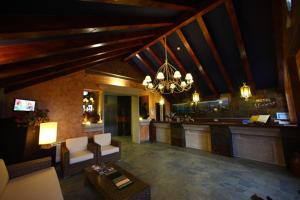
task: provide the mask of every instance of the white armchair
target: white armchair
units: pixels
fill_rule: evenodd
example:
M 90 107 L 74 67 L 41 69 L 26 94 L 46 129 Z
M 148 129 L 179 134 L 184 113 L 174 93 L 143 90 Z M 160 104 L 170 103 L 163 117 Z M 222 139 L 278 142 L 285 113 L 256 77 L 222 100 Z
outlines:
M 76 138 L 66 139 L 66 143 L 62 143 L 61 149 L 62 155 L 62 161 L 61 159 L 63 175 L 66 176 L 79 172 L 84 168 L 91 165 L 95 164 L 97 160 L 97 146 L 93 143 L 88 143 L 88 137 L 80 137 Z
M 118 141 L 111 139 L 111 133 L 103 133 L 105 134 L 100 134 L 94 135 L 93 140 L 94 138 L 94 142 L 98 147 L 98 161 L 99 165 L 101 162 L 113 162 L 121 159 L 121 143 Z

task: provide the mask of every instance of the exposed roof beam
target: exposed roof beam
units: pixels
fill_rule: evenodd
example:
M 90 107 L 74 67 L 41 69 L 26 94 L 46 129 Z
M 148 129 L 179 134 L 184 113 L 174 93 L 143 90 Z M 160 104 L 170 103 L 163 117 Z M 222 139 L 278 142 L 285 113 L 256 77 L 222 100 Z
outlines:
M 243 65 L 244 70 L 246 74 L 247 80 L 249 83 L 251 87 L 251 89 L 255 94 L 255 85 L 251 71 L 247 55 L 245 47 L 240 30 L 238 22 L 232 0 L 226 0 L 225 4 L 230 21 L 230 22 L 232 26 L 234 35 L 239 51 L 240 55 Z
M 30 84 L 29 85 L 35 84 L 43 81 L 48 80 L 47 77 L 56 78 L 59 76 L 65 75 L 71 73 L 84 69 L 91 67 L 95 65 L 104 62 L 102 61 L 112 60 L 124 55 L 124 54 L 128 53 L 128 51 L 124 51 L 122 52 L 116 53 L 88 60 L 86 59 L 79 61 L 77 61 L 72 64 L 68 64 L 58 65 L 52 68 L 45 69 L 37 71 L 36 71 L 32 73 L 23 74 L 18 76 L 12 77 L 4 81 L 0 79 L 0 86 L 5 88 L 5 91 L 9 91 L 17 86 L 25 87 L 29 82 Z
M 196 20 L 201 29 L 205 39 L 207 43 L 210 48 L 213 55 L 218 65 L 219 69 L 222 74 L 227 86 L 227 87 L 231 93 L 235 92 L 231 81 L 225 67 L 223 63 L 220 55 L 216 47 L 215 43 L 214 43 L 210 34 L 202 17 L 200 17 L 196 19 Z
M 144 66 L 148 72 L 149 72 L 151 76 L 155 77 L 155 73 L 156 74 L 153 68 L 152 66 L 151 68 L 151 66 L 146 59 L 144 59 L 141 55 L 137 54 L 136 57 Z
M 176 31 L 179 37 L 186 49 L 188 53 L 194 62 L 197 67 L 197 68 L 202 76 L 206 82 L 209 88 L 213 93 L 215 95 L 219 94 L 218 93 L 212 81 L 207 73 L 201 64 L 198 58 L 189 44 L 184 35 L 180 29 L 179 29 Z
M 151 0 L 110 0 L 80 0 L 83 1 L 96 2 L 110 4 L 122 5 L 140 7 L 153 8 L 168 9 L 182 11 L 189 10 L 193 10 L 193 7 L 171 3 L 160 2 Z
M 159 67 L 164 63 L 160 60 L 160 59 L 154 52 L 150 47 L 147 47 L 146 49 L 147 51 L 156 62 L 158 63 Z
M 143 32 L 114 35 L 105 36 L 99 37 L 97 34 L 93 36 L 85 37 L 74 37 L 68 38 L 64 40 L 51 40 L 35 42 L 27 44 L 5 45 L 0 45 L 0 54 L 1 52 L 0 60 L 0 64 L 4 64 L 22 61 L 34 58 L 44 57 L 61 53 L 65 53 L 67 51 L 79 50 L 92 48 L 109 45 L 117 44 L 131 41 L 146 40 L 154 36 L 156 32 L 150 31 L 141 31 Z
M 86 64 L 88 65 L 83 65 L 76 67 L 78 68 L 70 69 L 65 71 L 57 72 L 59 73 L 48 74 L 35 78 L 30 79 L 32 80 L 27 80 L 24 82 L 8 86 L 5 89 L 5 93 L 8 93 L 17 90 L 33 85 L 44 82 L 50 80 L 58 78 L 62 76 L 66 76 L 67 75 L 83 69 L 90 67 L 90 65 Z M 91 64 L 91 66 L 94 66 L 96 64 L 101 64 L 112 61 L 113 60 L 117 58 L 122 56 L 122 55 L 114 57 L 103 59 L 97 63 Z
M 69 16 L 47 15 L 19 15 L 15 16 L 9 15 L 8 16 L 4 15 L 5 16 L 1 16 L 0 27 L 0 40 L 8 39 L 35 38 L 56 35 L 69 35 L 87 33 L 94 33 L 106 31 L 141 29 L 146 28 L 157 28 L 169 26 L 173 24 L 172 19 L 167 18 L 163 18 L 127 17 L 121 20 L 120 18 L 114 17 L 86 15 L 82 16 Z
M 159 37 L 158 37 L 149 43 L 147 44 L 137 51 L 132 53 L 123 60 L 127 61 L 141 51 L 142 51 L 146 48 L 151 46 L 158 42 L 158 41 L 171 34 L 182 27 L 192 22 L 200 16 L 204 15 L 209 12 L 213 10 L 217 7 L 221 5 L 226 0 L 212 0 L 210 4 L 200 8 L 193 14 L 191 15 L 193 16 L 184 17 L 169 28 L 165 30 L 162 31 Z
M 81 60 L 87 58 L 91 58 L 95 57 L 100 56 L 114 52 L 117 52 L 121 50 L 133 50 L 135 49 L 133 48 L 138 46 L 135 44 L 130 44 L 132 45 L 124 46 L 122 45 L 121 47 L 113 49 L 114 48 L 110 48 L 110 50 L 101 50 L 101 48 L 93 49 L 91 50 L 98 50 L 96 51 L 81 51 L 76 53 L 72 53 L 60 55 L 51 56 L 46 58 L 36 59 L 31 60 L 26 62 L 14 63 L 3 66 L 0 67 L 0 79 L 18 75 L 38 70 L 50 68 L 55 66 L 58 65 L 70 63 Z
M 169 26 L 173 24 L 171 23 L 154 23 L 150 24 L 144 23 L 145 24 L 121 25 L 115 25 L 99 27 L 84 28 L 76 29 L 69 29 L 54 31 L 31 32 L 13 33 L 0 33 L 0 43 L 9 43 L 9 44 L 29 41 L 38 40 L 51 37 L 63 36 L 81 34 L 89 34 L 102 32 L 109 31 L 133 30 L 138 30 L 148 28 L 159 28 Z
M 139 82 L 142 80 L 138 80 L 138 79 L 126 76 L 113 73 L 102 71 L 100 69 L 90 68 L 88 69 L 86 69 L 86 73 L 93 74 L 105 75 L 108 76 L 118 78 L 129 80 L 137 82 Z

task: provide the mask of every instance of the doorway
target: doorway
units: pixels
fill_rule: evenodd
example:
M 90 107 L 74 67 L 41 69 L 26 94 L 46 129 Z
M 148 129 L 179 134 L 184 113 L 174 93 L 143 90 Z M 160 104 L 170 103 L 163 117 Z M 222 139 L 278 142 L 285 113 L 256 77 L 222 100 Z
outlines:
M 131 96 L 123 96 L 109 95 L 105 95 L 104 98 L 104 130 L 106 133 L 110 133 L 114 136 L 131 136 Z

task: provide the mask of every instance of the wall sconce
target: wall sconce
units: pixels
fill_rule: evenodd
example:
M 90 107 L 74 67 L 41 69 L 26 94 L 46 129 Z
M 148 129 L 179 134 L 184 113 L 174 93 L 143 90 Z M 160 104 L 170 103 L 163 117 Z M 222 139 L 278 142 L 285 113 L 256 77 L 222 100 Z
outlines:
M 45 123 L 41 123 L 40 125 L 39 138 L 39 145 L 42 145 L 42 148 L 51 148 L 51 145 L 56 142 L 57 134 L 57 122 L 49 122 Z
M 192 99 L 193 103 L 197 104 L 200 100 L 199 93 L 198 93 L 195 91 L 192 96 Z
M 248 97 L 249 98 L 252 96 L 250 87 L 247 85 L 245 84 L 247 83 L 243 83 L 243 85 L 240 89 L 241 97 L 246 99 L 244 100 L 247 101 L 248 101 Z

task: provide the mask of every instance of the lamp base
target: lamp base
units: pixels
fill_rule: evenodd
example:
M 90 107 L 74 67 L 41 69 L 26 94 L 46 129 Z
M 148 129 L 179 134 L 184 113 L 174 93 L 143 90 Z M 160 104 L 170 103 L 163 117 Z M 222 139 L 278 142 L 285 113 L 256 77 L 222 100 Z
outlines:
M 53 147 L 55 145 L 49 144 L 44 144 L 39 147 L 42 149 L 49 149 Z

